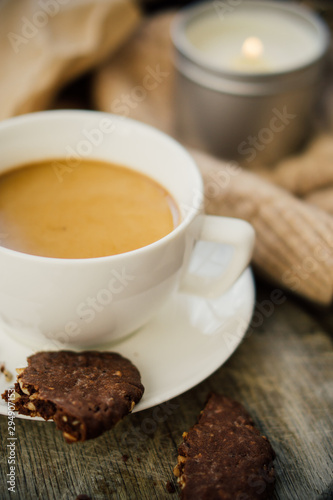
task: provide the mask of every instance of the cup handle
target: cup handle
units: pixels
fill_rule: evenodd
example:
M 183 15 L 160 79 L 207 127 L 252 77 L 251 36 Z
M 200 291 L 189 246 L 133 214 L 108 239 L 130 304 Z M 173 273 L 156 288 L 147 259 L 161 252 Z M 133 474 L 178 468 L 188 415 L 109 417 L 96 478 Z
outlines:
M 203 278 L 190 273 L 186 273 L 181 282 L 179 290 L 181 292 L 197 295 L 209 298 L 213 298 L 221 295 L 228 290 L 242 273 L 248 265 L 251 259 L 253 251 L 255 238 L 255 232 L 252 226 L 245 221 L 239 219 L 207 215 L 200 215 L 201 220 L 201 231 L 197 239 L 205 241 L 231 245 L 235 248 L 230 262 L 226 271 L 216 278 Z

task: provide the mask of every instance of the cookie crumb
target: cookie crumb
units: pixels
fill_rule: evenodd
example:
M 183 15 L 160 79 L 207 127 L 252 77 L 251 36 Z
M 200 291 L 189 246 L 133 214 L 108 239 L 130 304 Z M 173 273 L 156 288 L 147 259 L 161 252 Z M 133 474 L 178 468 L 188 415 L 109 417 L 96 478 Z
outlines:
M 12 373 L 7 370 L 4 363 L 1 363 L 0 366 L 0 372 L 4 374 L 6 381 L 6 382 L 10 382 L 13 378 L 13 377 Z
M 166 488 L 166 491 L 167 489 L 168 493 L 172 494 L 176 492 L 176 489 L 174 485 L 171 481 L 167 481 L 166 486 L 165 484 Z

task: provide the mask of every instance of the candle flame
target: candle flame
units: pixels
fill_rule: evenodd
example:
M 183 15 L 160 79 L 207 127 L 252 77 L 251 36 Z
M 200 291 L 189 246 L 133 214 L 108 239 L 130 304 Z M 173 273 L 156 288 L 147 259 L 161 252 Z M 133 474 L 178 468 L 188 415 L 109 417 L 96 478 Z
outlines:
M 242 46 L 242 55 L 250 59 L 257 59 L 262 56 L 263 52 L 263 44 L 262 42 L 259 38 L 255 37 L 248 37 L 244 42 Z

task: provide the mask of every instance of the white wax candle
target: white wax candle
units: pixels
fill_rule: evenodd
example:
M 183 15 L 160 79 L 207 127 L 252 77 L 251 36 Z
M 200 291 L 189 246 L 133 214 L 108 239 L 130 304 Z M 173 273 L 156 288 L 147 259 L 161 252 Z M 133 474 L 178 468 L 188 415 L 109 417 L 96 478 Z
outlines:
M 196 16 L 186 27 L 185 36 L 190 45 L 198 51 L 206 62 L 220 70 L 245 73 L 271 73 L 288 71 L 305 65 L 313 61 L 322 50 L 322 42 L 315 27 L 304 18 L 296 13 L 283 8 L 283 2 L 274 7 L 275 2 L 252 2 L 242 3 L 228 11 L 219 12 L 219 4 L 224 2 L 214 2 L 214 8 L 203 12 Z M 257 40 L 263 49 L 256 55 L 253 51 L 246 51 L 246 44 L 249 39 Z

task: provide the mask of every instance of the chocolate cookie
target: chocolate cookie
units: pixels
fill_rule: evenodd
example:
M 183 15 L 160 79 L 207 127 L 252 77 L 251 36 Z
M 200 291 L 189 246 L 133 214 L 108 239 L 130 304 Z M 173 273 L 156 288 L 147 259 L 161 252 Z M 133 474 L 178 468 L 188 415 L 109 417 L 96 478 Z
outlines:
M 18 374 L 17 381 L 15 385 L 15 408 L 21 414 L 28 415 L 32 417 L 39 416 L 46 420 L 53 419 L 58 429 L 62 431 L 67 442 L 83 441 L 96 437 L 112 427 L 121 419 L 133 410 L 134 405 L 142 398 L 144 390 L 138 369 L 128 360 L 115 352 L 84 351 L 86 352 L 58 351 L 56 352 L 40 352 L 28 358 L 28 367 L 17 370 Z M 1 397 L 7 401 L 11 397 L 8 390 Z
M 260 435 L 248 413 L 240 404 L 221 395 L 212 394 L 199 418 L 198 424 L 192 427 L 189 432 L 183 434 L 184 440 L 178 450 L 178 464 L 174 469 L 174 473 L 182 489 L 182 500 L 253 500 L 269 498 L 274 488 L 275 477 L 272 463 L 275 457 L 275 453 L 267 439 Z

